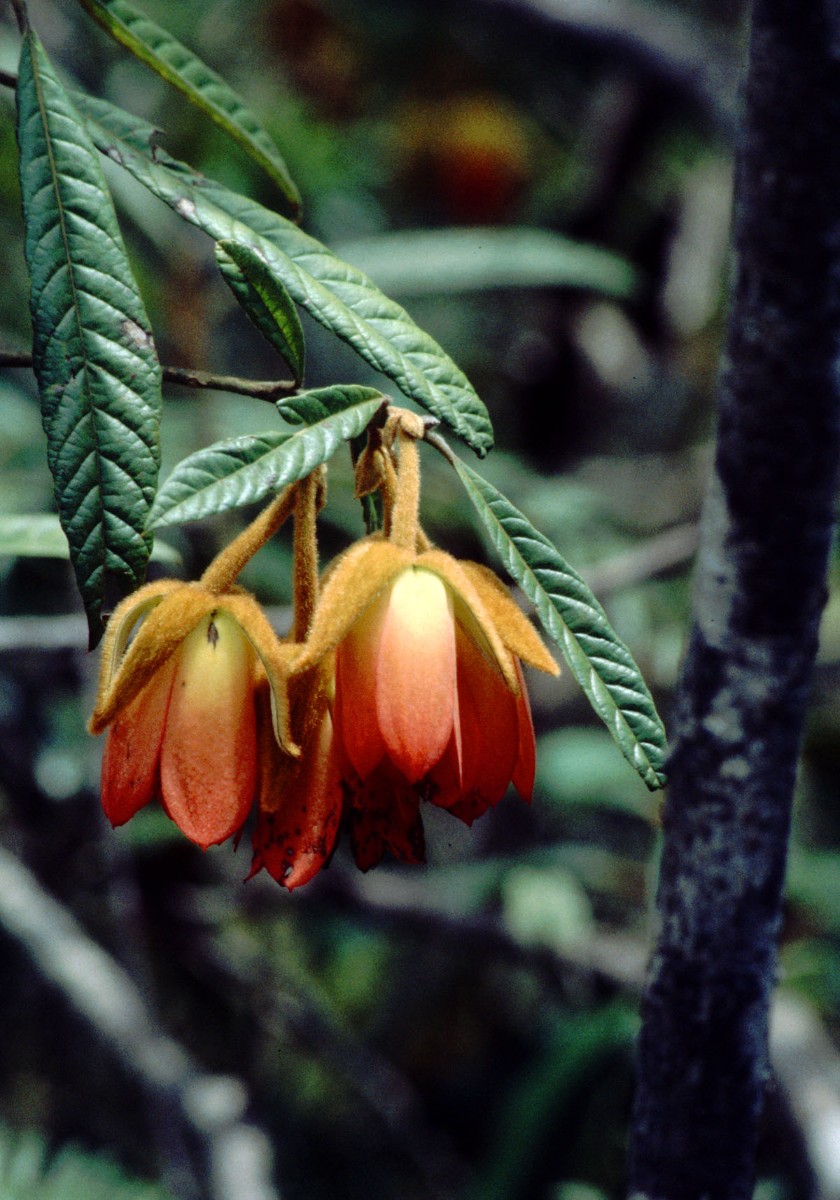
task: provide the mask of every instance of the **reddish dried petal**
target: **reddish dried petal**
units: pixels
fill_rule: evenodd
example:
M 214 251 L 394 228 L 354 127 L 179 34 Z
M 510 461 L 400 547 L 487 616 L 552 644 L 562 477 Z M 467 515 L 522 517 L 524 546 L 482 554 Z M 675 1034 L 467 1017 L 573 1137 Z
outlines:
M 419 811 L 419 796 L 387 764 L 363 782 L 355 780 L 349 784 L 352 795 L 350 814 L 351 842 L 357 866 L 364 871 L 379 864 L 386 849 L 399 861 L 411 863 L 425 862 L 425 846 L 422 822 Z
M 237 831 L 244 821 L 254 798 L 256 777 L 256 726 L 253 691 L 254 656 L 250 644 L 235 619 L 218 611 L 202 621 L 185 640 L 178 656 L 161 752 L 161 786 L 163 806 L 185 835 L 203 848 L 221 842 Z
M 379 728 L 376 712 L 376 663 L 389 594 L 386 590 L 362 614 L 339 646 L 336 657 L 334 714 L 336 735 L 356 772 L 363 778 L 370 774 L 385 757 L 386 747 Z
M 171 657 L 116 718 L 109 728 L 102 762 L 101 793 L 103 808 L 112 825 L 117 826 L 126 822 L 151 799 L 154 794 L 163 735 L 176 661 Z
M 472 790 L 462 796 L 455 802 L 447 807 L 447 811 L 470 827 L 477 818 L 483 816 L 492 803 L 487 798 L 476 791 Z
M 455 630 L 452 599 L 442 581 L 429 571 L 411 568 L 402 573 L 392 585 L 382 628 L 376 672 L 376 709 L 379 725 L 390 759 L 409 783 L 416 783 L 440 760 L 452 735 L 456 692 Z
M 254 854 L 251 876 L 265 867 L 273 878 L 291 891 L 312 879 L 332 854 L 338 833 L 342 807 L 341 771 L 335 749 L 332 722 L 326 709 L 321 724 L 312 743 L 303 747 L 302 758 L 292 761 L 276 780 L 276 786 L 283 794 L 271 810 L 261 809 L 254 833 Z

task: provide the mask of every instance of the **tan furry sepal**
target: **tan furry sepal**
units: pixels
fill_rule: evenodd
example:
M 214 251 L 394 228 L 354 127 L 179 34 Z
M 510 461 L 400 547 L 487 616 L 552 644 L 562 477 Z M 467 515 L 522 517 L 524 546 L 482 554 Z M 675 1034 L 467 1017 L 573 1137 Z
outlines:
M 486 566 L 468 561 L 461 561 L 459 565 L 471 581 L 505 645 L 517 658 L 542 671 L 555 676 L 560 675 L 560 668 L 544 644 L 531 623 L 512 598 L 505 584 Z
M 289 735 L 289 717 L 286 684 L 291 658 L 290 648 L 281 644 L 263 611 L 253 597 L 237 588 L 219 596 L 199 584 L 167 580 L 147 585 L 122 602 L 114 611 L 105 634 L 96 702 L 88 727 L 93 735 L 101 734 L 176 652 L 205 616 L 220 611 L 228 613 L 240 627 L 265 671 L 271 689 L 273 729 L 278 743 L 290 756 L 300 752 Z M 133 641 L 128 645 L 133 629 L 142 621 Z
M 120 603 L 112 614 L 104 637 L 96 702 L 88 727 L 94 736 L 104 731 L 120 710 L 127 706 L 180 646 L 204 616 L 216 606 L 218 600 L 197 585 L 168 580 L 146 585 Z M 132 643 L 123 653 L 133 630 L 142 617 L 142 623 Z
M 415 562 L 415 555 L 408 550 L 379 538 L 363 540 L 354 544 L 332 565 L 325 580 L 307 640 L 299 648 L 294 664 L 294 674 L 299 675 L 316 665 L 343 640 L 353 625 L 381 591 L 402 571 Z

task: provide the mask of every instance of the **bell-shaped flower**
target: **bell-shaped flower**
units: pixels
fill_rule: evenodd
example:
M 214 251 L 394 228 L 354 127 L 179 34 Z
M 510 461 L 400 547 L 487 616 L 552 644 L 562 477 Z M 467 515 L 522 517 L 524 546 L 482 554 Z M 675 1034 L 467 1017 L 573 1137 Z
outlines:
M 520 660 L 555 675 L 559 669 L 531 625 L 492 571 L 433 549 L 416 552 L 375 535 L 349 549 L 329 571 L 306 641 L 296 656 L 292 678 L 321 676 L 315 711 L 322 754 L 322 776 L 306 788 L 307 802 L 297 808 L 296 834 L 257 847 L 259 862 L 290 887 L 305 881 L 295 868 L 302 845 L 321 847 L 310 859 L 309 879 L 333 847 L 321 838 L 323 828 L 337 829 L 342 810 L 349 824 L 356 863 L 365 870 L 379 861 L 386 849 L 403 862 L 424 860 L 420 800 L 432 801 L 469 824 L 503 797 L 511 781 L 523 798 L 530 801 L 535 769 L 534 732 Z M 276 809 L 287 829 L 289 809 L 278 802 Z M 334 695 L 322 681 L 331 674 L 334 655 Z
M 297 751 L 288 739 L 284 651 L 261 608 L 251 596 L 235 588 L 221 592 L 202 583 L 162 582 L 145 585 L 115 608 L 104 637 L 97 702 L 88 728 L 94 734 L 108 731 L 102 766 L 102 805 L 112 825 L 121 825 L 155 796 L 188 839 L 203 847 L 222 842 L 241 828 L 255 797 L 258 771 L 257 718 L 254 693 L 259 676 L 271 698 L 271 733 L 292 755 Z

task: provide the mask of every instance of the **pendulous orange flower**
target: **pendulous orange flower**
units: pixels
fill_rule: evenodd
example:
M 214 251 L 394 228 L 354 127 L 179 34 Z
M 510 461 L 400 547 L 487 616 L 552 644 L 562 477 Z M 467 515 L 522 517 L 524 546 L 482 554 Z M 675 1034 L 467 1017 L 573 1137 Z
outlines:
M 101 793 L 104 811 L 114 826 L 124 823 L 156 796 L 187 838 L 205 848 L 228 838 L 240 829 L 256 796 L 258 757 L 256 691 L 264 695 L 271 734 L 290 756 L 298 753 L 287 732 L 286 653 L 256 600 L 231 582 L 243 564 L 291 509 L 286 496 L 274 503 L 212 563 L 198 584 L 166 580 L 144 586 L 117 606 L 110 619 L 103 642 L 98 695 L 89 726 L 92 734 L 109 731 L 103 757 Z
M 493 573 L 477 564 L 459 561 L 435 548 L 417 554 L 386 541 L 373 539 L 354 546 L 334 568 L 326 584 L 305 647 L 295 663 L 295 671 L 306 670 L 334 650 L 336 663 L 332 716 L 336 756 L 342 767 L 342 783 L 348 800 L 351 835 L 357 863 L 365 869 L 377 863 L 386 849 L 403 861 L 423 861 L 423 843 L 419 800 L 431 801 L 469 824 L 501 799 L 511 781 L 524 800 L 531 800 L 535 763 L 534 732 L 520 661 L 554 674 L 557 666 L 530 624 Z

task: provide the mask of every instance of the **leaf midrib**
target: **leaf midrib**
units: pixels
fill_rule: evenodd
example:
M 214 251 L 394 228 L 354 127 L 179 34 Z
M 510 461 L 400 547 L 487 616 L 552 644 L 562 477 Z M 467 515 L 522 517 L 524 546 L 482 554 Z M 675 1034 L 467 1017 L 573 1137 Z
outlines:
M 30 54 L 37 105 L 41 117 L 53 190 L 56 196 L 58 218 L 67 269 L 73 309 L 85 381 L 84 393 L 86 405 L 91 422 L 96 452 L 95 470 L 100 501 L 104 491 L 104 482 L 101 465 L 102 459 L 102 447 L 90 385 L 90 370 L 73 264 L 64 211 L 64 202 L 47 114 L 47 106 L 43 91 L 42 77 L 33 41 L 30 34 Z M 101 569 L 105 571 L 109 552 L 107 532 L 104 521 L 99 526 L 101 533 Z

